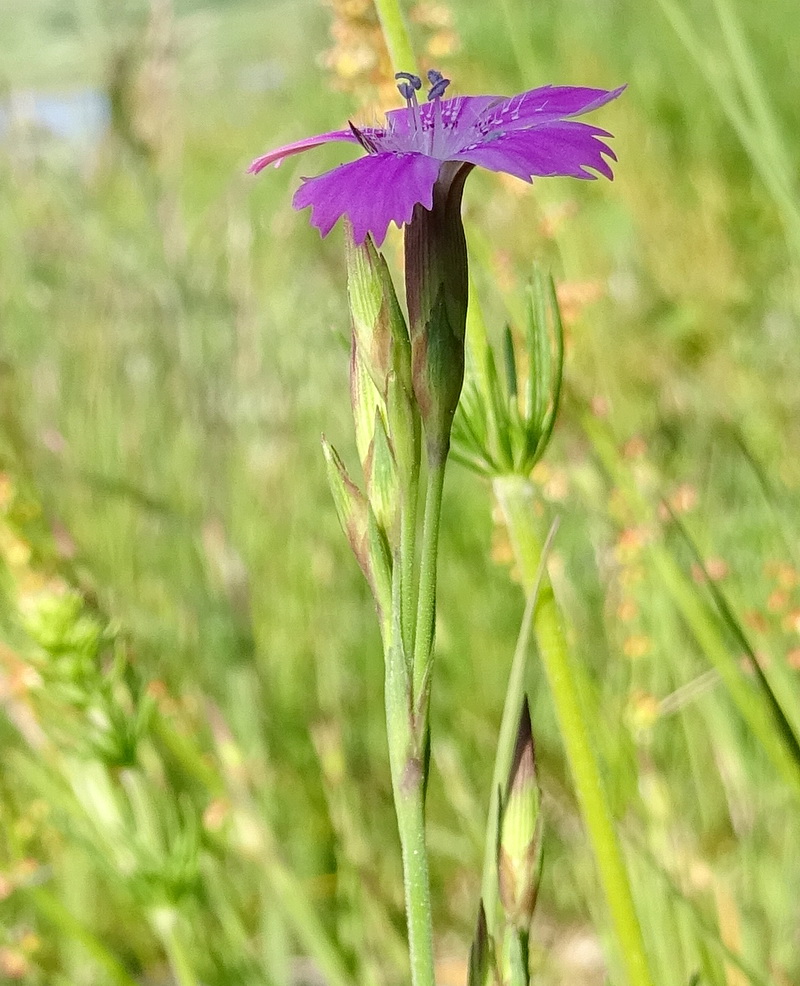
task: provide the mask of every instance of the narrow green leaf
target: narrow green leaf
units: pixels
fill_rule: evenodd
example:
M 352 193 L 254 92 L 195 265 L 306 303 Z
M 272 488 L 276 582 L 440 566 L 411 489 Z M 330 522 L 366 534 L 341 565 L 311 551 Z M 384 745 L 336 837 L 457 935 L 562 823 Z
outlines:
M 511 328 L 507 323 L 503 333 L 503 354 L 506 376 L 509 400 L 517 398 L 517 374 L 513 335 L 512 336 Z

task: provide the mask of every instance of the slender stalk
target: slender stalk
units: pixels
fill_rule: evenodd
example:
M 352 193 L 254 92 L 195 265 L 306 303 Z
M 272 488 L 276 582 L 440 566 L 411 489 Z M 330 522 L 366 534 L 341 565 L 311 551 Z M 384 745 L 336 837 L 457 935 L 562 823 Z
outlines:
M 512 8 L 510 0 L 501 0 L 501 4 L 509 40 L 513 51 L 520 82 L 523 88 L 526 81 L 527 73 L 536 62 L 530 37 L 527 31 L 519 29 L 518 21 Z
M 415 573 L 417 522 L 417 507 L 419 491 L 419 477 L 417 469 L 415 476 L 411 477 L 409 490 L 405 491 L 401 507 L 400 530 L 401 604 L 401 622 L 402 636 L 405 655 L 410 659 L 412 652 L 416 622 L 416 594 Z
M 395 612 L 382 624 L 385 658 L 385 697 L 389 754 L 394 801 L 401 844 L 412 986 L 435 986 L 432 917 L 424 815 L 425 769 L 422 736 L 410 703 L 411 677 L 403 649 L 399 646 L 400 614 Z M 395 610 L 399 601 L 398 575 L 395 571 L 393 598 Z
M 51 923 L 64 940 L 72 940 L 80 944 L 94 963 L 103 969 L 106 981 L 121 986 L 138 986 L 140 981 L 129 974 L 122 964 L 100 939 L 65 906 L 57 896 L 44 887 L 32 887 L 21 890 L 25 899 L 31 902 L 38 915 Z
M 495 930 L 498 887 L 497 862 L 497 832 L 498 826 L 499 792 L 509 773 L 513 756 L 520 716 L 525 695 L 528 649 L 533 618 L 549 549 L 558 527 L 558 519 L 552 524 L 543 548 L 535 579 L 529 589 L 524 613 L 514 652 L 504 704 L 493 771 L 489 810 L 487 822 L 481 890 L 481 896 L 488 928 L 491 935 Z
M 189 951 L 178 932 L 177 923 L 179 919 L 178 913 L 171 908 L 155 908 L 151 913 L 151 919 L 161 939 L 167 954 L 168 962 L 178 986 L 201 986 L 195 974 Z
M 434 635 L 439 531 L 440 516 L 446 464 L 446 457 L 435 456 L 430 458 L 427 478 L 420 562 L 419 585 L 413 663 L 413 695 L 416 704 L 421 695 L 428 675 Z
M 437 461 L 428 468 L 422 536 L 412 668 L 407 663 L 407 651 L 394 642 L 406 637 L 405 612 L 411 571 L 412 579 L 416 529 L 409 527 L 403 532 L 398 590 L 393 591 L 393 606 L 401 608 L 383 630 L 385 652 L 387 729 L 395 806 L 402 853 L 412 986 L 435 986 L 432 916 L 424 812 L 426 779 L 427 705 L 424 697 L 433 643 L 439 524 L 446 460 Z
M 374 0 L 384 37 L 395 72 L 403 71 L 417 74 L 417 65 L 410 39 L 407 24 L 400 5 L 400 0 Z
M 572 668 L 561 617 L 549 578 L 545 572 L 542 577 L 534 614 L 534 632 L 545 673 L 551 692 L 580 807 L 609 909 L 622 966 L 628 986 L 652 986 L 653 981 L 620 844 L 615 829 L 598 761 L 587 724 L 589 716 L 583 707 Z M 526 587 L 530 589 L 535 583 L 542 551 L 532 509 L 533 488 L 528 480 L 518 477 L 504 477 L 495 480 L 494 487 Z
M 435 986 L 431 897 L 425 831 L 422 768 L 420 763 L 419 776 L 409 784 L 408 790 L 400 790 L 396 799 L 396 810 L 401 841 L 408 931 L 412 986 Z M 410 779 L 405 777 L 400 784 L 400 789 Z

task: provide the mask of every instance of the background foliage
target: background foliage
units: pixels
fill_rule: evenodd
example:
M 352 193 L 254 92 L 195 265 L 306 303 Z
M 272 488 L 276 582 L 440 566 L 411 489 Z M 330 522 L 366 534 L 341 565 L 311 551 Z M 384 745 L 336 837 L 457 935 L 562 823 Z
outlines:
M 317 443 L 322 430 L 347 450 L 347 321 L 339 235 L 322 242 L 288 203 L 299 176 L 339 162 L 335 147 L 252 180 L 243 170 L 256 153 L 392 104 L 379 33 L 368 3 L 32 0 L 0 8 L 0 815 L 0 978 L 34 984 L 396 983 L 404 978 L 402 898 L 385 749 L 379 643 L 367 591 L 336 524 Z M 465 196 L 473 267 L 489 326 L 520 325 L 531 261 L 546 260 L 556 275 L 568 328 L 566 402 L 548 458 L 537 470 L 543 526 L 561 514 L 554 567 L 636 886 L 637 901 L 661 983 L 788 984 L 800 978 L 797 738 L 800 733 L 799 409 L 800 72 L 789 30 L 795 0 L 668 0 L 549 3 L 416 0 L 409 13 L 422 62 L 446 70 L 458 91 L 507 93 L 551 81 L 630 88 L 602 113 L 620 159 L 615 184 L 556 180 L 527 185 L 476 172 Z M 485 806 L 505 681 L 523 606 L 486 487 L 454 465 L 448 479 L 441 579 L 430 820 L 442 984 L 462 982 L 478 889 Z M 530 687 L 547 816 L 544 881 L 533 937 L 541 983 L 602 983 L 604 919 L 546 693 L 534 668 Z M 763 700 L 756 663 L 776 699 L 759 732 L 747 711 Z

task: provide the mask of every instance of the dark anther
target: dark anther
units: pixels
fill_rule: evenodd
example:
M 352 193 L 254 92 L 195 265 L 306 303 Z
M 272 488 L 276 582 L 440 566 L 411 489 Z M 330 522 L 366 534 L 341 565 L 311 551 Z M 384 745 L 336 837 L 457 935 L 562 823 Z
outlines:
M 422 86 L 422 82 L 420 78 L 412 73 L 404 72 L 399 72 L 395 74 L 395 79 L 403 79 L 410 83 L 414 90 L 419 91 Z
M 411 73 L 403 72 L 395 73 L 395 78 L 407 81 L 400 82 L 397 87 L 401 95 L 409 102 L 415 99 L 415 92 L 420 90 L 422 86 L 422 82 L 419 77 Z
M 349 128 L 361 146 L 369 153 L 375 153 L 377 150 L 373 142 L 349 120 L 348 122 Z
M 427 100 L 430 101 L 440 98 L 450 84 L 450 80 L 445 78 L 439 73 L 433 70 L 428 73 L 429 80 L 433 83 L 427 95 Z

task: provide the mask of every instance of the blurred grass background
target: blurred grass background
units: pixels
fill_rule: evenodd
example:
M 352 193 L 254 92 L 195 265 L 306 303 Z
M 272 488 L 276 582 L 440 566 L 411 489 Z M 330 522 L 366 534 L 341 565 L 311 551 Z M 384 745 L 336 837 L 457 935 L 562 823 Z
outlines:
M 322 242 L 289 202 L 299 178 L 340 162 L 340 148 L 323 148 L 252 180 L 243 169 L 261 151 L 390 106 L 379 33 L 367 0 L 268 2 L 35 0 L 0 7 L 0 885 L 0 979 L 47 986 L 122 984 L 401 983 L 405 974 L 400 872 L 385 750 L 380 648 L 369 596 L 334 518 L 318 444 L 321 430 L 346 453 L 352 450 L 347 397 L 347 326 L 340 235 Z M 537 181 L 533 187 L 479 172 L 469 179 L 465 205 L 475 277 L 490 326 L 517 325 L 533 259 L 553 267 L 568 327 L 567 393 L 553 448 L 537 471 L 543 520 L 563 516 L 554 556 L 557 576 L 660 984 L 785 985 L 800 981 L 799 786 L 750 727 L 746 696 L 759 694 L 751 649 L 784 715 L 773 734 L 800 735 L 800 459 L 800 206 L 800 74 L 790 30 L 795 0 L 674 0 L 529 3 L 417 0 L 407 10 L 423 64 L 446 70 L 457 91 L 509 93 L 549 82 L 630 87 L 596 122 L 616 134 L 616 182 Z M 477 898 L 485 806 L 505 682 L 524 603 L 486 487 L 454 465 L 446 492 L 429 814 L 441 984 L 461 983 Z M 532 939 L 541 983 L 602 984 L 604 919 L 550 707 L 534 661 L 530 686 L 547 815 L 544 882 Z

